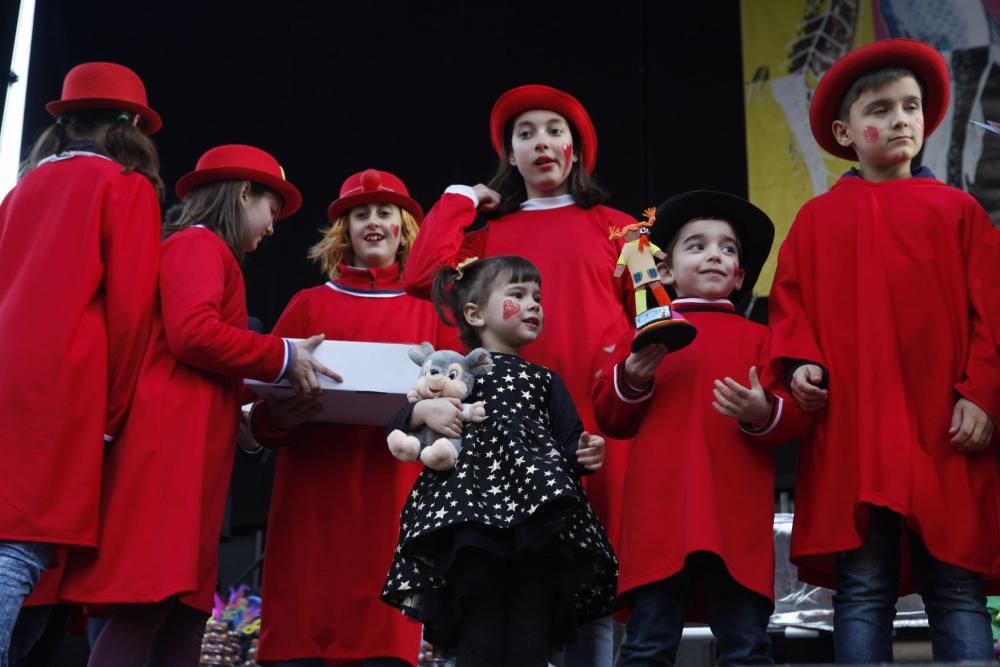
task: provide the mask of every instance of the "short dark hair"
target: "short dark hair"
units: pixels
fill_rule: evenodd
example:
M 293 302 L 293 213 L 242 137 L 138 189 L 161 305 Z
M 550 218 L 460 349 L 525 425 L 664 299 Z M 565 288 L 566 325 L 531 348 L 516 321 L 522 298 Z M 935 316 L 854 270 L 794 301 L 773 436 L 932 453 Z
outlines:
M 881 88 L 885 84 L 909 77 L 914 79 L 920 88 L 922 101 L 926 98 L 926 88 L 922 80 L 910 69 L 897 66 L 889 66 L 862 73 L 845 92 L 838 106 L 836 119 L 844 121 L 849 120 L 850 108 L 860 97 L 863 93 Z
M 435 278 L 432 288 L 432 299 L 439 316 L 445 323 L 456 327 L 463 343 L 471 349 L 480 346 L 481 342 L 478 330 L 466 321 L 463 312 L 466 303 L 473 303 L 480 307 L 485 306 L 491 291 L 499 285 L 527 282 L 534 282 L 541 286 L 541 274 L 533 263 L 521 256 L 499 256 L 475 261 L 463 267 L 462 271 L 451 267 L 442 268 Z
M 516 114 L 505 123 L 503 130 L 503 149 L 496 172 L 487 185 L 500 195 L 501 202 L 497 209 L 486 214 L 487 219 L 499 218 L 519 210 L 521 204 L 528 198 L 524 180 L 517 168 L 509 163 L 509 157 L 512 151 L 512 139 L 515 120 L 521 114 Z M 582 208 L 588 209 L 605 202 L 610 196 L 583 167 L 581 158 L 572 167 L 567 179 L 569 186 L 569 192 L 573 197 L 575 203 Z M 574 145 L 579 151 L 582 146 L 577 130 L 567 119 Z

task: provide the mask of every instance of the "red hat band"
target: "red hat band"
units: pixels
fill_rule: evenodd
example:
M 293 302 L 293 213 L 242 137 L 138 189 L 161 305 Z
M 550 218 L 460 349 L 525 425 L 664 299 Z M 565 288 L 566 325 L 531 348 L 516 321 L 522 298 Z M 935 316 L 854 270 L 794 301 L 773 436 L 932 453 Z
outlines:
M 46 104 L 46 110 L 57 118 L 64 113 L 81 110 L 102 108 L 121 109 L 138 114 L 144 121 L 141 129 L 147 134 L 153 134 L 163 126 L 159 114 L 149 107 L 145 86 L 137 74 L 129 68 L 118 64 L 106 62 L 91 62 L 78 65 L 70 70 L 64 79 L 61 99 Z
M 284 170 L 273 156 L 263 150 L 247 145 L 232 144 L 215 147 L 204 153 L 198 161 L 195 170 L 187 174 L 178 181 L 175 189 L 178 196 L 183 199 L 195 188 L 210 182 L 233 180 L 248 180 L 262 185 L 278 193 L 284 202 L 276 219 L 280 219 L 290 216 L 300 208 L 302 199 L 298 189 L 287 181 Z
M 498 155 L 503 159 L 504 143 L 504 127 L 510 119 L 525 111 L 536 109 L 550 110 L 560 114 L 572 125 L 580 139 L 581 162 L 588 173 L 592 173 L 596 163 L 597 141 L 596 132 L 589 116 L 582 104 L 572 95 L 548 86 L 533 84 L 516 87 L 507 91 L 494 104 L 490 117 L 491 142 Z
M 404 182 L 392 173 L 373 169 L 368 169 L 352 175 L 345 180 L 340 189 L 340 196 L 328 207 L 328 220 L 332 223 L 350 209 L 364 204 L 385 202 L 396 205 L 410 212 L 420 224 L 423 218 L 423 211 L 419 204 L 411 198 Z

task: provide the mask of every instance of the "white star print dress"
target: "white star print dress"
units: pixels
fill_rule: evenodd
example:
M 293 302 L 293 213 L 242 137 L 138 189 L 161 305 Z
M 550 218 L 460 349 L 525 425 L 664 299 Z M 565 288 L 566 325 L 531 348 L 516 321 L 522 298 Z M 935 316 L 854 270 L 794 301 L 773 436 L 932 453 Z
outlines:
M 399 541 L 381 599 L 425 623 L 425 638 L 439 646 L 451 646 L 459 620 L 457 599 L 464 594 L 463 582 L 448 574 L 459 550 L 483 549 L 506 558 L 530 558 L 546 571 L 555 598 L 554 641 L 571 637 L 576 625 L 612 612 L 617 584 L 617 562 L 601 524 L 590 507 L 578 478 L 587 472 L 577 463 L 576 454 L 582 425 L 562 380 L 549 370 L 508 354 L 491 353 L 495 364 L 491 372 L 477 383 L 467 402 L 485 400 L 487 416 L 481 424 L 466 424 L 462 450 L 454 470 L 438 472 L 425 467 L 402 510 Z M 406 407 L 387 427 L 387 431 L 407 425 L 413 406 Z

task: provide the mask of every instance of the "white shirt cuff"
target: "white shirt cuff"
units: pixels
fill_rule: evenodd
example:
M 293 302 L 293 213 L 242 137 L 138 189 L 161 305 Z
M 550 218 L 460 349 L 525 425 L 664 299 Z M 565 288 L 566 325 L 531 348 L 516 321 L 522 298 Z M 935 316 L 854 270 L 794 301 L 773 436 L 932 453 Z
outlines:
M 478 208 L 479 203 L 479 199 L 474 190 L 471 186 L 461 185 L 451 185 L 445 189 L 445 194 L 456 194 L 465 196 L 473 201 L 474 206 Z

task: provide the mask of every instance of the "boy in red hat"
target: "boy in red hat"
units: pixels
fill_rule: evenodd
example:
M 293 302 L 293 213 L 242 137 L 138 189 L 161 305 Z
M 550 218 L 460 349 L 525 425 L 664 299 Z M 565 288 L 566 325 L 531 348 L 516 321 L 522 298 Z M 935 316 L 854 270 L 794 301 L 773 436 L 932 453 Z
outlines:
M 75 66 L 65 77 L 61 98 L 45 107 L 57 120 L 36 140 L 22 169 L 20 181 L 0 205 L 0 341 L 7 353 L 0 355 L 0 419 L 5 426 L 0 443 L 0 664 L 6 665 L 10 632 L 24 598 L 33 590 L 41 570 L 49 566 L 54 546 L 94 547 L 98 541 L 102 456 L 120 431 L 130 405 L 153 318 L 160 233 L 158 191 L 162 191 L 156 147 L 147 135 L 160 128 L 160 117 L 147 104 L 145 85 L 133 71 L 115 63 L 92 62 Z M 53 603 L 55 584 L 42 599 L 38 603 Z
M 768 353 L 768 330 L 739 316 L 733 305 L 749 295 L 772 246 L 773 224 L 761 210 L 739 197 L 720 192 L 694 191 L 673 197 L 658 208 L 650 239 L 664 250 L 664 260 L 657 265 L 663 280 L 674 292 L 673 309 L 697 328 L 698 334 L 687 347 L 668 353 L 666 344 L 655 343 L 630 354 L 631 333 L 625 334 L 597 380 L 592 406 L 599 425 L 611 436 L 634 439 L 629 455 L 623 503 L 619 596 L 630 611 L 619 666 L 673 665 L 690 606 L 696 619 L 709 621 L 716 642 L 719 664 L 771 663 L 767 626 L 773 607 L 774 550 L 772 537 L 774 469 L 768 445 L 780 444 L 806 431 L 806 418 L 793 402 L 772 391 L 780 381 L 765 368 L 757 374 Z M 749 375 L 749 387 L 733 380 Z
M 984 592 L 1000 588 L 1000 478 L 995 460 L 994 427 L 1000 417 L 1000 358 L 995 344 L 1000 313 L 984 308 L 982 266 L 994 272 L 1000 258 L 981 256 L 998 234 L 981 206 L 966 193 L 937 181 L 926 167 L 912 171 L 912 162 L 948 110 L 948 66 L 934 48 L 910 39 L 880 41 L 852 51 L 833 65 L 817 86 L 809 113 L 813 136 L 828 153 L 860 162 L 828 191 L 803 205 L 782 247 L 770 302 L 773 369 L 787 377 L 794 397 L 804 409 L 815 412 L 815 426 L 800 449 L 791 555 L 804 581 L 835 588 L 835 649 L 838 662 L 891 661 L 894 605 L 899 594 L 915 589 L 922 594 L 929 619 L 935 661 L 992 660 L 990 622 L 984 603 Z

